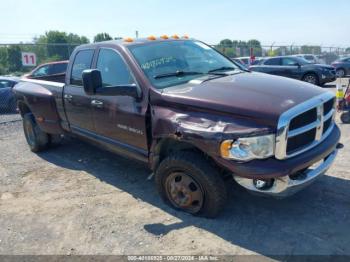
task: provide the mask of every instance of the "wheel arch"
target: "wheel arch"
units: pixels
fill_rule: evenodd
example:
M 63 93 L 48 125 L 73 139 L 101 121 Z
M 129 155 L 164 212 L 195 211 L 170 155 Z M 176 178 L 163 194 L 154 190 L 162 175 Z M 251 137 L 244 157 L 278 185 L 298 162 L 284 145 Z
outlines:
M 151 161 L 151 168 L 152 170 L 156 170 L 162 160 L 167 156 L 174 152 L 187 151 L 191 151 L 201 155 L 205 158 L 207 159 L 217 167 L 217 166 L 213 158 L 197 146 L 194 144 L 188 141 L 178 139 L 171 137 L 162 137 L 164 138 L 157 139 L 156 142 L 153 147 L 151 153 L 152 156 Z

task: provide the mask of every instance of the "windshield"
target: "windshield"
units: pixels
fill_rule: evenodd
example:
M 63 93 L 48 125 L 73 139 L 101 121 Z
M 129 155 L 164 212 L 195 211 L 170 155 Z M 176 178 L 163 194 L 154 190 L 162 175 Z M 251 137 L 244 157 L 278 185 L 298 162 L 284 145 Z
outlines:
M 225 71 L 239 70 L 240 68 L 234 63 L 210 47 L 198 41 L 191 41 L 186 40 L 182 41 L 172 41 L 156 42 L 140 45 L 130 46 L 129 49 L 152 84 L 159 89 L 181 84 L 188 82 L 203 75 L 218 74 L 224 75 Z

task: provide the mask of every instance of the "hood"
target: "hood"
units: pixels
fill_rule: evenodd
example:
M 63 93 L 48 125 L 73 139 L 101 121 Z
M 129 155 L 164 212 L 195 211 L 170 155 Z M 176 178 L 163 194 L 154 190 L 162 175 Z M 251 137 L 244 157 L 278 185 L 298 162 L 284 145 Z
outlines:
M 327 69 L 332 70 L 335 68 L 329 65 L 321 64 L 306 64 L 302 66 L 304 67 L 319 68 L 323 68 Z
M 214 113 L 216 112 L 225 113 L 231 116 L 253 120 L 258 123 L 271 127 L 276 127 L 280 115 L 287 110 L 313 97 L 325 92 L 327 92 L 318 87 L 307 83 L 287 78 L 274 76 L 260 73 L 240 73 L 203 82 L 203 79 L 197 79 L 185 84 L 164 89 L 162 93 L 160 101 L 164 102 L 164 106 L 177 105 L 192 110 L 205 111 L 209 113 Z

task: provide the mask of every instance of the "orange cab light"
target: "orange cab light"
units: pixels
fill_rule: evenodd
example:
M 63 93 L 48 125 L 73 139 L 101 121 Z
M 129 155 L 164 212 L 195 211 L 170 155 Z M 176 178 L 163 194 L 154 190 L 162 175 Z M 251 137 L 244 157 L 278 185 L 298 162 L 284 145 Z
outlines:
M 181 38 L 188 39 L 189 39 L 189 36 L 187 35 L 185 35 Z
M 175 34 L 175 35 L 172 36 L 172 38 L 177 39 L 179 39 L 179 36 Z
M 170 38 L 166 35 L 162 35 L 161 38 L 163 39 L 167 39 Z
M 134 41 L 133 38 L 127 37 L 129 38 L 125 38 L 124 41 L 127 42 L 133 42 Z
M 156 40 L 156 37 L 152 35 L 150 36 L 146 39 L 151 40 L 153 41 Z

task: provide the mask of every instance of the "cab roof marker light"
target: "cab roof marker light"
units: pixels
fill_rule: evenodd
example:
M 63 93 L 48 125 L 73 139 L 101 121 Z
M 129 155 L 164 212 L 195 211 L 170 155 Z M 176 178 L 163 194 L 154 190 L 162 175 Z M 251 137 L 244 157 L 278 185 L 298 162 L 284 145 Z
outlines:
M 163 39 L 167 39 L 170 38 L 166 35 L 162 35 L 161 38 Z
M 189 39 L 189 36 L 187 35 L 182 36 L 183 39 Z
M 172 37 L 172 38 L 177 39 L 181 38 L 176 34 L 175 33 Z
M 124 42 L 133 42 L 134 41 L 133 38 L 127 37 L 129 38 L 124 38 Z
M 147 39 L 152 41 L 156 40 L 156 37 L 152 35 L 147 38 Z

